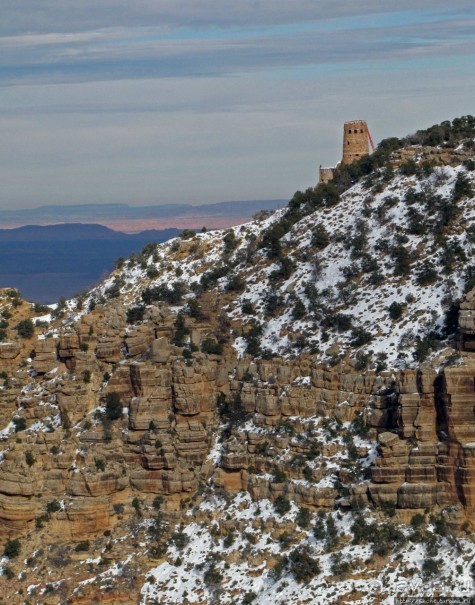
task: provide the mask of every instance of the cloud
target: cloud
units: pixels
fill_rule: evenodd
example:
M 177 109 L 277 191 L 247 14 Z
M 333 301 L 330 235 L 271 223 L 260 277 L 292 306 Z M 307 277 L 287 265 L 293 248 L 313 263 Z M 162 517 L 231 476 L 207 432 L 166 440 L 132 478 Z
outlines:
M 254 34 L 250 32 L 246 36 L 190 37 L 169 37 L 157 34 L 154 28 L 112 29 L 86 33 L 50 34 L 25 34 L 0 38 L 0 50 L 6 67 L 0 77 L 0 85 L 10 85 L 16 82 L 47 81 L 62 82 L 178 77 L 226 76 L 250 72 L 269 71 L 335 65 L 361 64 L 404 59 L 410 54 L 413 58 L 475 54 L 475 18 L 463 20 L 457 19 L 424 23 L 389 25 L 376 27 L 342 28 L 326 30 L 312 29 L 311 23 L 302 28 L 297 35 L 285 31 Z
M 473 3 L 466 0 L 451 0 L 450 4 L 445 0 L 362 0 L 353 3 L 346 0 L 242 0 L 133 0 L 83 0 L 79 1 L 55 0 L 22 0 L 4 0 L 2 4 L 2 18 L 0 22 L 0 35 L 9 35 L 33 32 L 78 32 L 111 27 L 129 27 L 152 26 L 176 28 L 181 27 L 214 27 L 253 26 L 294 23 L 395 12 L 424 10 L 433 11 L 437 9 L 466 12 L 473 9 Z
M 472 66 L 475 47 L 473 1 L 395 0 L 293 0 L 139 0 L 23 1 L 3 0 L 0 27 L 0 108 L 3 118 L 0 124 L 0 207 L 89 202 L 201 202 L 234 199 L 281 198 L 315 183 L 317 163 L 332 164 L 339 159 L 342 120 L 362 117 L 368 119 L 376 140 L 388 136 L 402 136 L 423 126 L 471 112 L 475 83 Z

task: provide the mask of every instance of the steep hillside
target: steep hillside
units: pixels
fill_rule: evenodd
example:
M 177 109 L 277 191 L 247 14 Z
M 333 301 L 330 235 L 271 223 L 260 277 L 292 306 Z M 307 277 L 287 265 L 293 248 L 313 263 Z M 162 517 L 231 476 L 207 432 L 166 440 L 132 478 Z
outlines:
M 475 268 L 472 264 L 475 119 L 468 117 L 420 132 L 405 140 L 385 140 L 374 155 L 336 171 L 335 182 L 297 193 L 286 208 L 230 230 L 196 234 L 189 231 L 165 244 L 150 244 L 119 266 L 101 285 L 82 296 L 49 308 L 26 303 L 15 290 L 0 291 L 0 451 L 0 530 L 5 552 L 0 562 L 6 603 L 248 604 L 392 604 L 394 596 L 473 595 L 475 483 L 475 415 L 472 396 L 475 391 Z
M 344 356 L 357 356 L 358 368 L 413 367 L 441 348 L 456 326 L 456 305 L 475 274 L 475 265 L 471 262 L 475 231 L 473 152 L 462 145 L 454 150 L 411 147 L 403 152 L 403 160 L 398 158 L 360 180 L 339 196 L 333 191 L 310 190 L 295 195 L 288 208 L 263 219 L 222 232 L 202 233 L 185 232 L 185 236 L 158 247 L 150 246 L 102 284 L 86 302 L 105 300 L 119 292 L 128 305 L 135 306 L 161 301 L 186 308 L 188 301 L 213 298 L 216 307 L 222 307 L 233 324 L 234 347 L 241 356 L 245 352 L 266 357 L 277 355 L 292 358 L 304 351 L 313 354 L 317 360 L 336 362 Z M 196 304 L 192 303 L 191 314 L 196 313 Z

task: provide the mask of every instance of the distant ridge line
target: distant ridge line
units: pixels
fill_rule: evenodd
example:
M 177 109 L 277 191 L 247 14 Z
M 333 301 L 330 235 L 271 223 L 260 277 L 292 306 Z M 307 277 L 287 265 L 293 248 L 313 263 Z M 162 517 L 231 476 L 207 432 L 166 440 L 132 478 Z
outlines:
M 117 220 L 132 219 L 137 220 L 156 219 L 209 216 L 222 217 L 238 217 L 251 214 L 260 210 L 275 210 L 283 207 L 288 203 L 287 199 L 270 199 L 265 200 L 238 200 L 199 205 L 185 204 L 165 204 L 145 206 L 133 206 L 126 204 L 77 204 L 69 206 L 62 206 L 46 205 L 30 209 L 0 210 L 0 224 L 14 221 L 23 224 L 45 223 L 50 222 L 59 223 L 82 222 L 94 223 L 100 220 Z
M 153 239 L 156 238 L 162 241 L 179 235 L 183 229 L 176 227 L 158 230 L 154 229 L 131 234 L 109 228 L 109 227 L 93 223 L 61 223 L 50 225 L 27 225 L 19 227 L 7 229 L 0 229 L 0 242 L 13 241 L 11 242 L 26 241 L 64 241 L 109 240 L 141 240 L 147 238 Z

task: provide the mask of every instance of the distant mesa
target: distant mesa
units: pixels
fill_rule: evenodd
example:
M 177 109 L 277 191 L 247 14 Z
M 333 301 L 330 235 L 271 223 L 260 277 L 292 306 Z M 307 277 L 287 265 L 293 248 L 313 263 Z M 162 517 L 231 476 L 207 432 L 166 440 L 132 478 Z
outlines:
M 324 167 L 320 166 L 319 171 L 319 183 L 325 183 L 331 181 L 334 177 L 334 173 L 338 166 L 350 164 L 361 157 L 369 154 L 369 145 L 374 152 L 374 146 L 368 126 L 366 121 L 360 120 L 352 120 L 344 123 L 343 147 L 342 154 L 342 160 L 338 163 L 336 167 Z

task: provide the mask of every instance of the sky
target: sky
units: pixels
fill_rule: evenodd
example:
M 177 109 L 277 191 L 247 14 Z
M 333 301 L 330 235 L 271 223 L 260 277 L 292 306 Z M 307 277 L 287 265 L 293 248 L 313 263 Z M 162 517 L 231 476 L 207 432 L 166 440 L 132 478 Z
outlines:
M 45 204 L 122 203 L 141 205 L 169 203 L 200 204 L 227 200 L 290 198 L 295 191 L 315 185 L 319 164 L 333 165 L 340 159 L 343 121 L 366 118 L 375 142 L 389 136 L 402 136 L 444 120 L 475 113 L 475 4 L 470 0 L 175 0 L 2 0 L 0 27 L 0 209 L 31 208 Z

